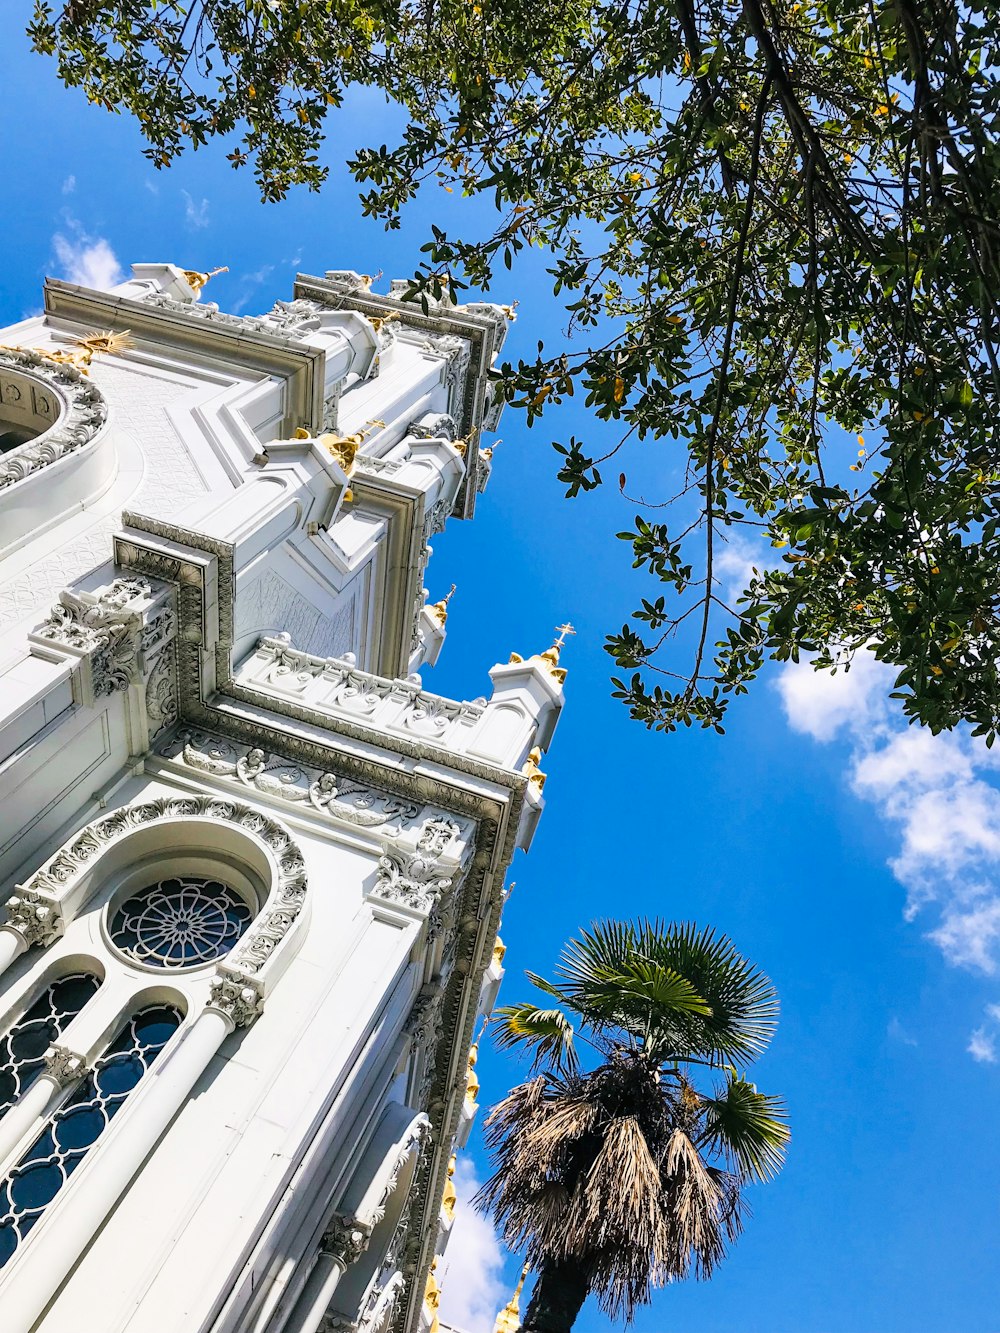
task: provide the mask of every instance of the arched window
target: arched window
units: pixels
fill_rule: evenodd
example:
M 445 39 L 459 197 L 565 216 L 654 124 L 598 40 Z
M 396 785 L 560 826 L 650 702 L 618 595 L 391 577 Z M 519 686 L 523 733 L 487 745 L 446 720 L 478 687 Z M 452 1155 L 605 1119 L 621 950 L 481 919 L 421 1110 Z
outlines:
M 173 1006 L 159 1004 L 147 1007 L 130 1018 L 68 1101 L 54 1113 L 45 1129 L 0 1183 L 0 1267 L 6 1264 L 120 1108 L 180 1025 L 182 1014 Z
M 45 1052 L 61 1035 L 99 988 L 101 980 L 96 976 L 83 971 L 54 978 L 0 1042 L 0 1118 L 21 1097 L 43 1068 Z

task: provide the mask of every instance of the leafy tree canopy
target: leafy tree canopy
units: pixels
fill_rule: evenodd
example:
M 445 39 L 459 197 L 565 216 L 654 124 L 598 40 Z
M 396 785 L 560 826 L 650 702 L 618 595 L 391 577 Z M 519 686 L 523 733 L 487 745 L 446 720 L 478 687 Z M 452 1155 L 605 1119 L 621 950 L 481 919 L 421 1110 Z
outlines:
M 897 668 L 896 693 L 906 714 L 938 731 L 966 720 L 993 743 L 1000 699 L 1000 472 L 994 426 L 1000 413 L 1000 26 L 996 4 L 947 0 L 415 0 L 36 0 L 30 37 L 92 101 L 136 115 L 158 166 L 218 135 L 232 140 L 232 165 L 252 163 L 265 200 L 325 179 L 319 156 L 325 118 L 353 83 L 378 87 L 410 117 L 398 144 L 360 147 L 351 163 L 367 214 L 398 227 L 401 208 L 426 181 L 496 202 L 494 232 L 469 239 L 433 230 L 412 293 L 485 285 L 527 245 L 544 247 L 575 338 L 500 371 L 502 392 L 533 421 L 567 396 L 581 393 L 598 418 L 621 426 L 614 470 L 628 495 L 623 459 L 642 441 L 661 443 L 663 489 L 622 536 L 651 585 L 631 621 L 606 643 L 619 668 L 615 691 L 645 724 L 670 731 L 680 723 L 721 727 L 729 697 L 745 692 L 767 657 L 843 666 L 863 647 Z M 608 460 L 574 437 L 555 445 L 569 496 L 600 486 Z M 719 576 L 733 537 L 758 543 L 757 568 L 730 597 Z

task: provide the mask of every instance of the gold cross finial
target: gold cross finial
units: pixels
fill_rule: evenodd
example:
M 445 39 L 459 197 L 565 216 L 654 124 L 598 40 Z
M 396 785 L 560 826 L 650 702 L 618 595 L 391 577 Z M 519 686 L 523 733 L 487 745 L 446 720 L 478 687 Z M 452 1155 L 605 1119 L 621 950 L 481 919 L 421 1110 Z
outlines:
M 575 635 L 577 630 L 568 622 L 555 628 L 558 636 L 553 646 L 560 648 L 564 645 L 565 639 L 567 635 Z

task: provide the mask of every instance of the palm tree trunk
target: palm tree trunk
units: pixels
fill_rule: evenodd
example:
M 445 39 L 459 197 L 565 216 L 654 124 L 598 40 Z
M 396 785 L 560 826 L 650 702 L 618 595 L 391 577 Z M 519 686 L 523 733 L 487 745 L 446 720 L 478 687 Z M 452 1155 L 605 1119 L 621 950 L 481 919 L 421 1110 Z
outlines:
M 564 1261 L 559 1263 L 553 1262 L 542 1267 L 535 1285 L 519 1333 L 569 1333 L 589 1292 L 589 1276 L 583 1263 Z

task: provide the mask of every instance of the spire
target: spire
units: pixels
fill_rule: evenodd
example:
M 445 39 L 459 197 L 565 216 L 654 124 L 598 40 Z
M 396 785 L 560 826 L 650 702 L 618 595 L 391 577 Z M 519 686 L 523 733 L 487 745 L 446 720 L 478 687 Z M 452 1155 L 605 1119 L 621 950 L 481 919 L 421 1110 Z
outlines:
M 457 1192 L 453 1180 L 457 1165 L 457 1155 L 452 1152 L 447 1169 L 447 1177 L 442 1202 L 442 1208 L 448 1220 L 453 1220 L 457 1203 Z
M 521 1326 L 519 1307 L 520 1296 L 527 1276 L 531 1267 L 526 1263 L 522 1269 L 515 1291 L 511 1299 L 496 1316 L 493 1333 L 517 1333 Z
M 435 1271 L 437 1267 L 439 1256 L 435 1256 L 430 1268 L 425 1289 L 424 1302 L 425 1307 L 431 1314 L 428 1333 L 437 1333 L 440 1326 L 438 1312 L 441 1299 L 441 1288 L 435 1276 Z
M 456 590 L 456 586 L 453 582 L 449 591 L 445 597 L 428 608 L 430 614 L 436 621 L 439 626 L 443 628 L 447 620 L 448 612 L 448 604 Z

